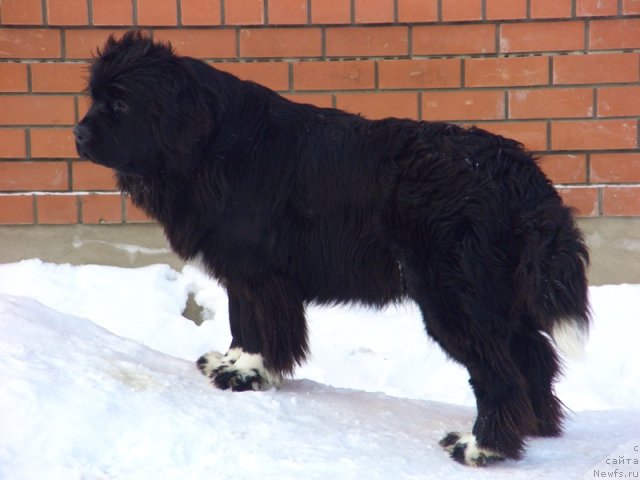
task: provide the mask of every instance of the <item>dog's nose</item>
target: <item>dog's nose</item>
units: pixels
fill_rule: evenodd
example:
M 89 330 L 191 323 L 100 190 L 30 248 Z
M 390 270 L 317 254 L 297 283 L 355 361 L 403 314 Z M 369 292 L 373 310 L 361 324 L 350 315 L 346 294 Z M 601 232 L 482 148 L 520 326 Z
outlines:
M 75 136 L 77 142 L 81 144 L 85 143 L 89 141 L 91 137 L 91 133 L 88 127 L 84 125 L 79 124 L 74 127 L 73 132 Z

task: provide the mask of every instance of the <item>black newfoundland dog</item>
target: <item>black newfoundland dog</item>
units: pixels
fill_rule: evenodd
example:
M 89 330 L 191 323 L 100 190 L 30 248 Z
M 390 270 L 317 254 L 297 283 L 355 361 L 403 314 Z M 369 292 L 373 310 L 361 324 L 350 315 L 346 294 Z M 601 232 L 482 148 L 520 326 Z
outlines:
M 570 211 L 521 144 L 476 128 L 392 118 L 373 121 L 343 111 L 294 103 L 258 84 L 236 78 L 195 59 L 175 55 L 170 46 L 158 43 L 138 32 L 129 32 L 120 40 L 110 38 L 91 66 L 89 90 L 93 105 L 74 131 L 80 156 L 115 170 L 121 190 L 162 225 L 174 251 L 185 260 L 197 259 L 227 289 L 232 342 L 226 354 L 209 353 L 197 360 L 198 367 L 219 388 L 239 391 L 275 387 L 305 359 L 308 351 L 305 305 L 354 302 L 375 307 L 410 299 L 419 304 L 427 331 L 452 358 L 467 367 L 479 412 L 472 433 L 448 433 L 440 443 L 455 460 L 470 465 L 483 465 L 505 458 L 520 458 L 526 436 L 559 436 L 564 410 L 553 389 L 561 365 L 556 349 L 560 337 L 578 340 L 587 332 L 589 320 L 585 271 L 589 256 Z

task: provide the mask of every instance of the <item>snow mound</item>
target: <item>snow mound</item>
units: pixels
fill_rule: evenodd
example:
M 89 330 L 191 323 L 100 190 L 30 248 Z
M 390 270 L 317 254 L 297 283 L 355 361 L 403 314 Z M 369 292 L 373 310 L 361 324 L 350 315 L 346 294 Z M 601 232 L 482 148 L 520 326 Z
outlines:
M 563 438 L 531 440 L 524 461 L 503 463 L 487 470 L 470 470 L 451 461 L 437 443 L 447 430 L 468 430 L 476 414 L 464 371 L 444 357 L 437 347 L 426 339 L 417 310 L 409 305 L 378 312 L 359 308 L 309 308 L 312 359 L 278 391 L 237 393 L 216 391 L 195 368 L 193 360 L 210 349 L 225 350 L 229 340 L 225 292 L 189 266 L 179 273 L 163 265 L 134 269 L 92 266 L 53 265 L 31 260 L 0 267 L 0 479 L 249 479 L 465 479 L 469 478 L 568 479 L 594 478 L 594 469 L 621 448 L 640 444 L 640 384 L 637 373 L 640 357 L 637 347 L 640 318 L 636 305 L 640 286 L 612 286 L 591 288 L 595 325 L 583 362 L 567 362 L 566 376 L 559 385 L 559 394 L 573 411 Z M 180 315 L 190 293 L 205 309 L 205 320 L 200 327 Z M 625 465 L 623 471 L 638 471 L 638 466 Z M 635 454 L 628 447 L 627 459 Z

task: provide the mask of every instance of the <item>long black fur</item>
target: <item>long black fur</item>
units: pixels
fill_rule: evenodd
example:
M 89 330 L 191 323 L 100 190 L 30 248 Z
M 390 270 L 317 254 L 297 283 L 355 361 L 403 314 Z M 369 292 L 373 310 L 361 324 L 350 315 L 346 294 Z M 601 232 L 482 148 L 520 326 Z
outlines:
M 163 226 L 172 247 L 184 260 L 201 256 L 207 269 L 228 291 L 233 347 L 262 354 L 270 371 L 289 375 L 308 353 L 304 305 L 353 302 L 376 306 L 411 299 L 420 305 L 427 331 L 450 356 L 468 368 L 479 412 L 473 431 L 480 445 L 512 458 L 521 456 L 526 435 L 559 435 L 563 410 L 552 389 L 559 370 L 559 357 L 548 335 L 562 321 L 586 331 L 588 324 L 586 269 L 588 254 L 570 211 L 521 144 L 476 128 L 392 118 L 374 121 L 338 110 L 293 103 L 261 85 L 239 79 L 192 58 L 175 55 L 169 46 L 157 43 L 137 32 L 129 32 L 119 41 L 111 37 L 92 65 L 88 90 L 94 103 L 75 130 L 80 156 L 115 169 L 121 190 Z

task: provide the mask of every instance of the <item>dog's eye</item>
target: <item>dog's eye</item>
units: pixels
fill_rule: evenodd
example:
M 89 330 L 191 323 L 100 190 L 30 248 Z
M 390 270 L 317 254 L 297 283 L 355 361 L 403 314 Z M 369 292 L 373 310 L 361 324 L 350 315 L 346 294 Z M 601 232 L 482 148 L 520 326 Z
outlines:
M 130 109 L 127 103 L 120 99 L 117 99 L 113 104 L 113 109 L 116 111 L 122 112 L 126 112 Z

